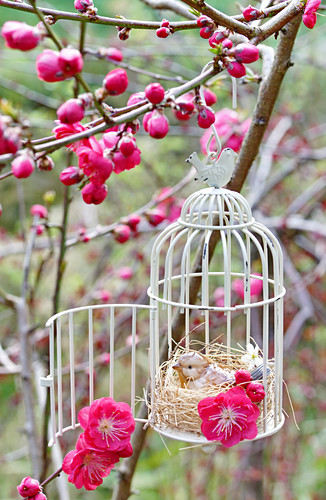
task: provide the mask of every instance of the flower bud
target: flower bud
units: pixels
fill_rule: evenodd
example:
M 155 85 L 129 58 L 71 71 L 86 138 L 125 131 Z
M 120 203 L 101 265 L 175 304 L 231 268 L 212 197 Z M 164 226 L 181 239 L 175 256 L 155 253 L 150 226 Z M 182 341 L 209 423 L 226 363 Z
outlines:
M 112 47 L 111 47 L 107 49 L 106 48 L 104 52 L 106 59 L 110 60 L 110 59 L 118 62 L 122 62 L 124 58 L 122 53 L 119 49 Z
M 231 49 L 233 45 L 232 41 L 229 39 L 228 38 L 224 39 L 221 43 L 222 47 L 227 49 Z
M 200 36 L 204 39 L 208 39 L 212 36 L 213 32 L 213 28 L 210 26 L 204 26 L 206 27 L 202 27 L 199 32 Z
M 124 222 L 130 227 L 132 231 L 136 231 L 137 229 L 138 224 L 140 223 L 141 219 L 137 214 L 130 214 Z
M 37 159 L 36 164 L 38 169 L 42 171 L 51 171 L 54 167 L 54 162 L 51 157 L 47 156 L 43 156 L 42 158 Z
M 246 384 L 252 380 L 252 378 L 250 372 L 244 369 L 242 369 L 235 372 L 235 380 L 237 385 L 241 385 L 245 386 Z
M 173 109 L 173 113 L 178 120 L 182 121 L 186 121 L 190 119 L 194 113 L 195 107 L 193 100 L 193 95 L 189 93 L 182 95 L 175 100 L 175 104 L 177 105 L 177 109 Z
M 40 224 L 36 226 L 36 234 L 39 235 L 43 234 L 45 227 L 43 224 Z
M 124 243 L 129 240 L 131 234 L 131 230 L 130 227 L 124 224 L 120 224 L 115 227 L 113 231 L 113 235 L 115 240 L 120 243 Z
M 241 63 L 251 63 L 259 59 L 259 50 L 255 45 L 248 43 L 239 43 L 235 48 L 231 50 L 229 54 L 234 56 L 237 61 Z
M 302 19 L 303 23 L 307 28 L 311 29 L 315 26 L 317 19 L 316 11 L 317 11 L 320 5 L 321 1 L 322 0 L 308 0 L 305 7 L 304 12 Z
M 119 277 L 124 280 L 128 280 L 132 278 L 133 274 L 133 271 L 131 267 L 129 267 L 125 266 L 125 267 L 120 268 L 118 272 Z
M 161 27 L 165 27 L 169 28 L 170 24 L 170 22 L 168 20 L 164 19 L 163 19 L 161 23 Z
M 213 111 L 211 108 L 204 106 L 200 106 L 197 118 L 198 126 L 205 129 L 210 127 L 215 121 L 215 116 Z
M 247 385 L 246 389 L 246 393 L 252 402 L 257 403 L 263 400 L 265 396 L 264 386 L 261 383 L 251 382 Z
M 164 138 L 167 134 L 169 130 L 169 124 L 168 120 L 163 113 L 156 111 L 154 111 L 154 112 L 148 121 L 148 132 L 151 137 L 158 139 Z
M 74 6 L 76 10 L 77 10 L 81 13 L 86 13 L 89 7 L 93 7 L 94 5 L 92 0 L 75 0 L 74 2 Z
M 244 64 L 241 63 L 236 61 L 232 61 L 232 62 L 227 63 L 225 67 L 230 75 L 236 78 L 240 78 L 244 76 L 246 73 L 246 69 L 244 65 Z
M 157 37 L 162 38 L 167 38 L 171 33 L 170 29 L 166 27 L 160 27 L 160 28 L 156 30 L 156 33 Z
M 118 37 L 121 41 L 125 41 L 125 40 L 129 39 L 131 28 L 125 27 L 117 27 L 118 33 Z
M 146 212 L 145 215 L 150 225 L 154 227 L 158 226 L 161 222 L 163 222 L 166 218 L 165 212 L 161 209 L 160 208 L 156 208 Z
M 46 207 L 42 205 L 38 204 L 35 204 L 37 205 L 33 205 L 30 209 L 30 212 L 32 216 L 38 216 L 41 218 L 47 218 L 48 216 L 48 211 Z
M 30 176 L 33 172 L 35 167 L 35 164 L 32 158 L 30 158 L 28 154 L 23 153 L 23 154 L 15 158 L 11 164 L 12 171 L 13 175 L 17 178 L 26 178 Z
M 39 31 L 35 28 L 25 23 L 20 22 L 16 21 L 8 21 L 4 23 L 1 32 L 1 34 L 5 40 L 7 47 L 24 51 L 32 50 L 34 48 L 40 43 L 41 37 Z
M 142 92 L 137 92 L 139 93 L 135 93 L 130 96 L 127 102 L 127 106 L 130 106 L 138 103 L 144 100 L 145 98 L 145 94 Z
M 210 106 L 216 103 L 217 99 L 216 95 L 213 91 L 208 88 L 204 88 L 203 92 L 204 94 L 205 101 L 207 106 Z
M 145 94 L 148 100 L 153 104 L 158 104 L 163 100 L 165 95 L 165 91 L 161 84 L 159 83 L 150 83 L 145 89 Z
M 18 492 L 23 498 L 27 498 L 31 496 L 37 495 L 40 491 L 41 490 L 39 482 L 35 479 L 34 479 L 29 476 L 23 479 L 20 484 L 17 488 Z
M 107 186 L 104 184 L 100 186 L 96 186 L 92 183 L 90 182 L 83 187 L 81 191 L 84 202 L 88 204 L 93 204 L 97 205 L 103 202 L 107 195 L 108 191 Z
M 123 156 L 127 157 L 133 154 L 136 148 L 136 144 L 135 139 L 131 136 L 125 135 L 119 142 L 119 149 Z
M 58 108 L 57 113 L 58 118 L 61 123 L 66 123 L 70 124 L 81 121 L 84 117 L 84 110 L 81 99 L 70 99 L 64 103 Z
M 62 69 L 59 64 L 59 53 L 52 50 L 47 49 L 37 56 L 36 61 L 37 76 L 40 79 L 47 82 L 55 82 L 65 80 L 66 77 Z
M 245 8 L 242 12 L 243 15 L 246 21 L 250 21 L 259 19 L 264 14 L 263 11 L 257 9 L 249 5 L 249 6 Z
M 70 48 L 65 48 L 60 51 L 58 60 L 60 69 L 62 70 L 66 78 L 70 77 L 76 74 L 81 72 L 83 67 L 83 59 L 82 55 L 78 50 Z
M 127 89 L 128 85 L 128 78 L 127 74 L 125 70 L 121 68 L 117 68 L 109 72 L 106 76 L 103 82 L 106 92 L 110 95 L 119 95 L 123 93 Z
M 225 32 L 219 31 L 215 31 L 209 39 L 209 44 L 212 48 L 216 48 L 222 41 L 226 39 Z
M 201 15 L 201 16 L 197 18 L 197 26 L 201 28 L 207 26 L 212 25 L 212 19 L 205 15 Z

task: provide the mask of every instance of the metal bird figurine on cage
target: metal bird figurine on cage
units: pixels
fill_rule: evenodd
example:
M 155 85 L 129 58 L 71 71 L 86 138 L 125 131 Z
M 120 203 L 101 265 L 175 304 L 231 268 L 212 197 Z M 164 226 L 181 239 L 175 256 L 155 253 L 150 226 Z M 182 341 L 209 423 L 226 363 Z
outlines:
M 213 161 L 213 163 L 209 165 L 205 165 L 199 158 L 196 152 L 192 153 L 186 161 L 194 165 L 199 175 L 194 179 L 207 183 L 209 186 L 218 188 L 224 186 L 228 183 L 232 176 L 236 160 L 238 156 L 231 148 L 224 148 L 217 160 Z
M 173 368 L 178 371 L 181 387 L 193 390 L 201 389 L 207 385 L 218 385 L 224 383 L 235 383 L 235 371 L 223 368 L 201 353 L 197 351 L 189 351 L 179 357 L 177 363 L 173 365 Z M 262 365 L 249 372 L 252 380 L 260 380 L 263 376 L 263 367 Z M 269 366 L 267 367 L 267 376 L 270 372 Z

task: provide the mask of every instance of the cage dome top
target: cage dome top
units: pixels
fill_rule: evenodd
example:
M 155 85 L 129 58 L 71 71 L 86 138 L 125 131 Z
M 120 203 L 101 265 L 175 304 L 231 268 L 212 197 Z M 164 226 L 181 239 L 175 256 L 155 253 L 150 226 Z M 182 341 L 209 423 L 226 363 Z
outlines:
M 234 229 L 239 229 L 250 226 L 255 222 L 249 205 L 245 198 L 237 192 L 222 188 L 210 187 L 196 192 L 189 196 L 185 202 L 182 209 L 179 221 L 181 225 L 199 229 L 207 229 L 218 230 L 223 228 Z

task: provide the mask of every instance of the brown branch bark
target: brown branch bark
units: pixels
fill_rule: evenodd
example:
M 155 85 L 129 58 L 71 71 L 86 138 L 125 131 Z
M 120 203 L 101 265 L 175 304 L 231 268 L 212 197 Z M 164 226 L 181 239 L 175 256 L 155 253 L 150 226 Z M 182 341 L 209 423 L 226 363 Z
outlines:
M 227 187 L 232 190 L 239 192 L 245 181 L 251 165 L 256 157 L 258 150 L 278 96 L 281 85 L 287 69 L 291 66 L 290 58 L 301 20 L 301 15 L 289 23 L 286 33 L 282 33 L 276 53 L 275 60 L 270 72 L 261 85 L 252 123 L 244 141 L 239 155 L 234 175 Z M 131 493 L 131 483 L 146 436 L 146 432 L 141 424 L 137 424 L 132 440 L 134 452 L 132 456 L 123 463 L 120 470 L 120 476 L 113 493 L 112 500 L 127 500 Z M 176 339 L 183 337 L 184 323 L 184 318 L 178 314 L 173 321 L 173 331 Z M 200 286 L 200 278 L 192 278 L 190 286 L 190 302 L 195 302 Z M 191 274 L 201 271 L 202 250 L 200 245 Z M 212 255 L 218 240 L 218 231 L 211 236 L 209 255 Z M 147 413 L 146 403 L 142 403 L 138 417 L 146 419 Z

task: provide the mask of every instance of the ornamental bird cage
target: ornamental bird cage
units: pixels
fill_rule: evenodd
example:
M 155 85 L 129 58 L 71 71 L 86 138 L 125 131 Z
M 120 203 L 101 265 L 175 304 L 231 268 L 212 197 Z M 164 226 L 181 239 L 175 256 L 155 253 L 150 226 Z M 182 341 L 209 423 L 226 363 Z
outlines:
M 151 305 L 121 304 L 87 306 L 61 312 L 48 320 L 47 325 L 50 329 L 50 373 L 40 383 L 50 389 L 51 417 L 50 446 L 67 431 L 78 427 L 77 414 L 79 408 L 100 397 L 108 396 L 129 401 L 134 415 L 137 398 L 144 397 L 144 389 L 148 372 L 148 363 L 143 360 L 148 350 L 148 344 L 137 344 L 138 318 L 142 318 L 141 327 L 149 323 L 149 360 L 151 387 L 150 394 L 145 394 L 148 406 L 148 419 L 135 419 L 150 425 L 162 435 L 187 442 L 205 444 L 209 442 L 200 431 L 196 394 L 192 394 L 194 400 L 186 401 L 187 411 L 184 417 L 183 402 L 192 391 L 180 385 L 174 364 L 183 353 L 195 351 L 203 352 L 215 362 L 230 366 L 230 370 L 246 367 L 242 361 L 248 345 L 257 345 L 255 351 L 261 365 L 259 377 L 264 386 L 266 397 L 259 405 L 261 412 L 256 439 L 271 435 L 280 429 L 284 421 L 282 410 L 283 358 L 283 276 L 281 247 L 274 234 L 262 224 L 255 221 L 248 203 L 241 194 L 221 188 L 211 187 L 193 193 L 184 203 L 179 220 L 168 226 L 157 238 L 152 249 L 150 286 L 148 290 Z M 102 329 L 110 356 L 110 362 L 107 368 L 107 385 L 97 386 L 94 360 L 101 354 L 95 340 L 98 329 Z M 118 325 L 125 320 L 130 330 L 131 346 L 129 351 L 119 344 Z M 82 377 L 87 386 L 88 400 L 81 404 L 78 397 L 78 385 Z M 79 340 L 84 338 L 88 331 L 88 352 L 80 356 Z M 130 390 L 122 391 L 121 377 L 125 379 L 129 371 Z M 253 284 L 258 282 L 261 293 L 253 293 Z M 160 362 L 160 351 L 167 356 L 168 362 Z M 121 359 L 128 359 L 124 365 Z

